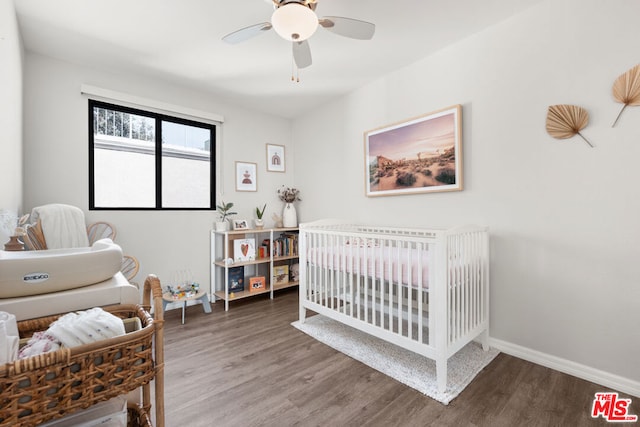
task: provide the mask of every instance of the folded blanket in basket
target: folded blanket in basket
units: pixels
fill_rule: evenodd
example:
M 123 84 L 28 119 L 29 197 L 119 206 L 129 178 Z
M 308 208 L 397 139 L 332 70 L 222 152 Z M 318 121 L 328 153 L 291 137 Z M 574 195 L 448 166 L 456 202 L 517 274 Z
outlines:
M 125 334 L 124 324 L 120 318 L 97 307 L 86 311 L 66 314 L 53 323 L 48 329 L 48 333 L 59 340 L 64 347 L 72 347 L 90 343 L 99 340 L 106 339 Z
M 74 313 L 68 313 L 53 322 L 45 332 L 34 334 L 25 347 L 20 352 L 20 358 L 28 357 L 50 351 L 54 351 L 61 347 L 73 347 L 125 334 L 125 329 L 122 319 L 98 307 Z
M 44 332 L 35 332 L 26 345 L 20 349 L 18 357 L 20 359 L 31 357 L 40 354 L 60 350 L 60 343 L 56 339 Z

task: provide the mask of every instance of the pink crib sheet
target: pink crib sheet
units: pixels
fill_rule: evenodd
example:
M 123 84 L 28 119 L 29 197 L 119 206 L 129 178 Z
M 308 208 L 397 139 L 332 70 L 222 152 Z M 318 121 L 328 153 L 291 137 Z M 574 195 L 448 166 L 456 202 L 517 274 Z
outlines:
M 413 287 L 421 287 L 428 290 L 429 269 L 428 264 L 428 250 L 423 250 L 383 246 L 346 244 L 342 246 L 335 246 L 311 248 L 308 251 L 308 262 L 312 265 L 316 265 L 336 271 L 341 271 L 386 281 L 406 285 L 410 282 Z M 397 274 L 401 271 L 400 279 Z

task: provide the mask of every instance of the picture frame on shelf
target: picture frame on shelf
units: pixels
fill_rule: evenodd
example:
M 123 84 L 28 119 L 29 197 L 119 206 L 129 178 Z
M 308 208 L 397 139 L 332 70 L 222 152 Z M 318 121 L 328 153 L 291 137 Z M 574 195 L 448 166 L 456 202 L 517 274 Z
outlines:
M 266 280 L 264 276 L 256 276 L 254 277 L 250 277 L 249 280 L 249 292 L 255 292 L 264 291 L 266 288 Z
M 232 221 L 233 223 L 233 229 L 236 230 L 240 230 L 249 229 L 248 222 L 246 219 L 236 219 Z
M 398 123 L 385 126 L 365 132 L 365 192 L 367 197 L 424 193 L 462 190 L 462 105 L 455 105 Z
M 273 266 L 273 283 L 277 285 L 281 285 L 289 283 L 289 266 L 285 264 L 286 265 L 281 265 Z
M 246 238 L 244 239 L 237 239 L 233 240 L 234 250 L 234 261 L 251 261 L 255 260 L 256 253 L 255 244 L 255 238 Z
M 285 161 L 285 147 L 282 145 L 270 144 L 266 144 L 267 167 L 267 171 L 272 172 L 286 172 Z
M 236 161 L 235 163 L 236 169 L 236 191 L 242 191 L 257 192 L 257 163 Z

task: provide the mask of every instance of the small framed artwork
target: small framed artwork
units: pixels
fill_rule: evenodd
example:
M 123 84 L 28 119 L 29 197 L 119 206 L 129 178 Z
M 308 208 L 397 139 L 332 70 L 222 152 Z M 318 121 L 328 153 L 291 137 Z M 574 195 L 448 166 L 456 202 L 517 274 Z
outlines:
M 233 220 L 233 229 L 235 230 L 239 230 L 248 229 L 248 221 L 244 219 L 235 219 L 237 220 Z
M 257 191 L 257 163 L 243 162 L 236 161 L 236 191 Z
M 266 289 L 266 281 L 264 276 L 257 276 L 253 277 L 249 277 L 249 291 L 251 292 L 255 292 L 262 291 Z
M 273 266 L 273 283 L 277 285 L 281 285 L 289 283 L 289 269 L 288 265 Z
M 285 147 L 281 145 L 266 144 L 267 156 L 267 171 L 274 172 L 285 172 Z
M 366 197 L 463 190 L 462 189 L 461 105 L 455 105 L 450 107 L 399 123 L 386 126 L 365 132 L 365 181 Z
M 246 239 L 236 239 L 233 241 L 234 247 L 234 261 L 250 261 L 255 260 L 256 253 L 255 246 L 255 238 L 248 238 Z

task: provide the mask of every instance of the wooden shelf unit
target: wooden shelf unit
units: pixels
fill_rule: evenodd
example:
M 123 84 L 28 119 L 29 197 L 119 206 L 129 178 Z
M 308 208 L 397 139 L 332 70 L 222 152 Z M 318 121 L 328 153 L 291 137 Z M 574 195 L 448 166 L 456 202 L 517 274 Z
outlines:
M 287 265 L 291 277 L 291 268 L 298 260 L 297 243 L 298 228 L 266 228 L 225 231 L 211 231 L 211 301 L 225 300 L 225 311 L 229 310 L 229 302 L 268 293 L 273 300 L 275 291 L 297 286 L 299 282 L 290 278 L 286 283 L 273 283 L 274 267 Z M 265 257 L 246 260 L 236 260 L 234 256 L 233 242 L 238 239 L 254 239 L 255 254 L 259 255 L 259 248 L 264 241 L 268 241 L 268 253 Z M 229 292 L 229 270 L 235 267 L 245 267 L 244 274 L 244 291 Z M 290 253 L 274 256 L 276 244 L 283 235 L 296 235 L 287 244 Z M 254 276 L 264 276 L 266 281 L 264 290 L 248 291 L 248 279 Z M 233 259 L 232 263 L 225 262 L 229 259 Z

